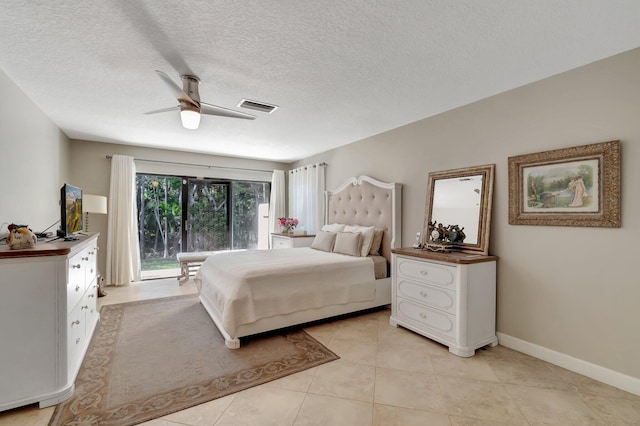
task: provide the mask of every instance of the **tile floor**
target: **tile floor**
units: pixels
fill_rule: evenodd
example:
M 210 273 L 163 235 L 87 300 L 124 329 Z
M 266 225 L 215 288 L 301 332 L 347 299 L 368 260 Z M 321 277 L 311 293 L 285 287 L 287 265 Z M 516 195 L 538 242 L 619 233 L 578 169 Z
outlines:
M 312 326 L 305 330 L 339 355 L 341 359 L 285 378 L 145 423 L 146 426 L 257 425 L 445 425 L 450 426 L 521 425 L 640 425 L 640 397 L 625 392 L 501 346 L 477 351 L 475 357 L 463 359 L 450 354 L 445 347 L 404 329 L 390 326 L 388 309 Z M 191 293 L 196 291 L 192 283 L 179 287 L 175 279 L 149 281 L 120 288 L 107 287 L 107 297 L 98 299 L 101 305 Z M 0 413 L 0 425 L 40 426 L 47 425 L 54 407 L 39 410 L 35 405 Z

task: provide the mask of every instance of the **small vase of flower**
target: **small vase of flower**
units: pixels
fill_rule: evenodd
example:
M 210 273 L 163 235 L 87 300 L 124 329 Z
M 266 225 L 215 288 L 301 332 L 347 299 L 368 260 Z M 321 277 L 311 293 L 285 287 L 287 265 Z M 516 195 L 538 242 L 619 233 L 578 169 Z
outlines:
M 282 229 L 283 233 L 287 233 L 291 234 L 296 227 L 299 223 L 298 219 L 293 218 L 289 218 L 281 217 L 282 218 L 278 218 L 279 224 Z

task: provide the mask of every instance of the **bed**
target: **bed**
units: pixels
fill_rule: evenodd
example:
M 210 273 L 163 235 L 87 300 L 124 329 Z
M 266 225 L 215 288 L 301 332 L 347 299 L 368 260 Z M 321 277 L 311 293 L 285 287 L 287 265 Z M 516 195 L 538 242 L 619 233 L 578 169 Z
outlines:
M 194 277 L 200 301 L 223 336 L 227 347 L 234 350 L 240 347 L 240 338 L 260 333 L 391 304 L 391 279 L 389 273 L 391 249 L 401 246 L 401 219 L 402 185 L 397 183 L 384 183 L 367 176 L 352 177 L 337 189 L 325 192 L 325 225 L 314 240 L 314 248 L 294 248 L 220 253 L 207 258 Z M 370 235 L 378 236 L 379 249 L 371 253 L 355 240 L 368 242 Z M 330 250 L 323 246 L 323 238 L 335 238 Z M 353 250 L 352 243 L 360 245 Z

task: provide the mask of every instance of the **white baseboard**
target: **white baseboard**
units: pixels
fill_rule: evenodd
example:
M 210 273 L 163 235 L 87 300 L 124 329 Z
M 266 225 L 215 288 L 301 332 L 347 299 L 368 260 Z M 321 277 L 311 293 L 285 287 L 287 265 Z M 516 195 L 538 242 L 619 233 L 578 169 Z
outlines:
M 542 360 L 615 387 L 640 396 L 640 379 L 617 372 L 606 368 L 538 345 L 501 333 L 497 333 L 499 344 L 506 347 Z

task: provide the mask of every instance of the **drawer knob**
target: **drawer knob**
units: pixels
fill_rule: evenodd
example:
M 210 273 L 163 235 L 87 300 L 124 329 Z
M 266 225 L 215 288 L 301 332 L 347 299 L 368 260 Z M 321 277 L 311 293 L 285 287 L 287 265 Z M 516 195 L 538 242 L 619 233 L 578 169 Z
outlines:
M 425 292 L 427 291 L 422 290 L 419 294 L 424 298 L 425 298 L 429 295 Z
M 71 323 L 71 326 L 75 325 L 79 325 L 80 323 L 80 321 L 78 320 L 74 321 Z
M 81 259 L 84 261 L 88 261 L 89 259 L 89 257 L 82 257 Z
M 421 318 L 426 319 L 427 317 L 427 315 L 423 312 L 422 311 L 419 315 Z
M 81 287 L 77 285 L 75 288 L 75 291 L 78 292 L 80 288 Z
M 428 275 L 428 271 L 426 270 L 422 270 L 421 269 L 420 274 L 424 276 Z
M 93 297 L 96 295 L 93 294 L 89 294 L 88 297 Z
M 80 340 L 80 338 L 76 338 L 76 344 L 79 344 Z
M 85 305 L 81 307 L 81 310 L 88 309 L 88 305 Z
M 91 251 L 87 253 L 90 255 L 94 255 L 94 253 L 95 252 Z
M 72 269 L 80 269 L 81 267 L 81 265 L 79 264 L 74 264 L 76 265 L 72 265 Z

